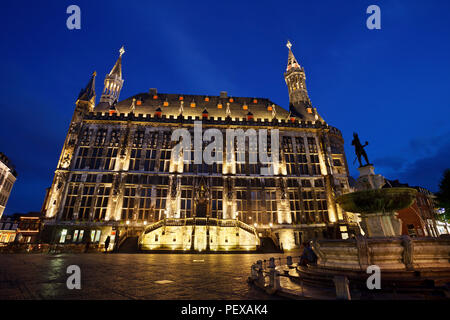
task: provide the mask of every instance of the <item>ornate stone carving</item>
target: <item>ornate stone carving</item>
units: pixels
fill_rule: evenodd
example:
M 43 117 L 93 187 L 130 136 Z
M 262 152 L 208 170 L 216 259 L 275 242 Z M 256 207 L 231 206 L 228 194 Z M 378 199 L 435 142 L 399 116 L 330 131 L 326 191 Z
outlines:
M 113 178 L 112 189 L 112 199 L 115 203 L 117 201 L 120 194 L 121 176 L 120 174 L 115 174 Z
M 173 176 L 172 178 L 171 185 L 171 195 L 172 199 L 175 199 L 177 197 L 178 189 L 178 185 L 177 176 Z

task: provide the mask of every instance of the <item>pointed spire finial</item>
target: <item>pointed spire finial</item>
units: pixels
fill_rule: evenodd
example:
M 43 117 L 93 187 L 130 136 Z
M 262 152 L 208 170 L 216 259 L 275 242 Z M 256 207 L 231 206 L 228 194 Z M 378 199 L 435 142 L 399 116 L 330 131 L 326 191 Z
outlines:
M 97 72 L 95 70 L 92 75 L 94 77 L 98 76 L 97 75 Z
M 292 47 L 292 44 L 288 39 L 287 42 L 286 46 L 290 51 Z
M 124 46 L 122 46 L 119 51 L 120 55 L 120 58 L 125 52 Z

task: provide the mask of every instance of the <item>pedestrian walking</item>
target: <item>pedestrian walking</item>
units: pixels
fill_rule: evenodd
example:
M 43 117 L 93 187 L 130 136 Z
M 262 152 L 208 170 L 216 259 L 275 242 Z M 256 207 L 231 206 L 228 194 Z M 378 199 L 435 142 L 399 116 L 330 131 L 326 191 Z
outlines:
M 105 253 L 107 253 L 110 242 L 110 236 L 108 235 L 106 239 L 104 244 L 105 246 Z

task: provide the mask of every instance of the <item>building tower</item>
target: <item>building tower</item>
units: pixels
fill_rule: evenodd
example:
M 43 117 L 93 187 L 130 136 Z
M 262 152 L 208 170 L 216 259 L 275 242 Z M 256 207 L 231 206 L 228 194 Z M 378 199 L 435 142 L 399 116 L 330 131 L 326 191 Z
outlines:
M 69 175 L 69 169 L 72 163 L 76 149 L 79 134 L 81 129 L 84 116 L 88 113 L 94 111 L 96 97 L 95 88 L 95 84 L 96 72 L 94 71 L 89 82 L 85 88 L 81 90 L 75 103 L 76 107 L 73 115 L 69 129 L 58 163 L 57 169 L 53 180 L 52 187 L 49 189 L 44 202 L 43 207 L 46 212 L 46 217 L 49 218 L 56 216 Z
M 100 103 L 106 103 L 110 106 L 117 100 L 118 102 L 119 97 L 123 84 L 124 80 L 122 78 L 122 56 L 125 52 L 123 45 L 119 51 L 119 57 L 116 62 L 110 73 L 105 77 L 104 84 L 104 89 L 101 96 Z
M 95 104 L 96 93 L 95 92 L 95 84 L 96 72 L 94 71 L 92 75 L 90 80 L 85 88 L 81 90 L 77 99 L 76 104 L 76 109 L 81 112 L 84 113 L 91 112 L 94 110 Z
M 285 79 L 289 92 L 289 97 L 290 101 L 289 110 L 291 114 L 304 120 L 315 120 L 314 111 L 310 101 L 306 87 L 306 78 L 304 70 L 297 61 L 291 49 L 292 45 L 289 40 L 286 45 L 289 50 L 287 67 L 284 75 Z

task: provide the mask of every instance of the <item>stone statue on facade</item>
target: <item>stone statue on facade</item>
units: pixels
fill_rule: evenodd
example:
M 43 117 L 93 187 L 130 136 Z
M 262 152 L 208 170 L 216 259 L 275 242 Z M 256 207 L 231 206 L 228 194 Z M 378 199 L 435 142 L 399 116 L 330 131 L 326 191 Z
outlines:
M 178 189 L 177 186 L 178 188 L 177 178 L 175 175 L 172 179 L 171 188 L 171 196 L 174 200 L 176 198 Z
M 132 102 L 130 109 L 130 113 L 134 114 L 135 111 L 136 99 L 134 98 L 133 97 Z
M 357 133 L 353 133 L 353 139 L 352 144 L 355 148 L 355 153 L 357 157 L 360 167 L 363 167 L 361 159 L 363 156 L 366 162 L 366 165 L 370 165 L 366 151 L 364 149 L 368 144 L 367 140 L 363 146 L 360 141 Z

